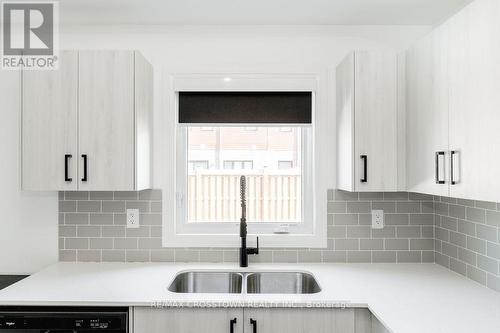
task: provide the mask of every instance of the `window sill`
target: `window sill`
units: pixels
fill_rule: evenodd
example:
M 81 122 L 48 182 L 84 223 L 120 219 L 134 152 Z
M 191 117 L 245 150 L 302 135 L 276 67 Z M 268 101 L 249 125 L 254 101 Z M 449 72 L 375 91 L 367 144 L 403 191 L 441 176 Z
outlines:
M 231 235 L 211 234 L 178 234 L 170 233 L 165 229 L 163 236 L 162 246 L 167 248 L 176 247 L 188 247 L 192 248 L 201 247 L 232 248 L 236 248 L 240 247 L 240 237 L 236 234 Z M 327 248 L 327 242 L 326 231 L 313 235 L 296 234 L 274 235 L 265 235 L 259 236 L 259 240 L 261 248 Z M 247 241 L 248 246 L 254 246 L 257 235 L 248 234 Z

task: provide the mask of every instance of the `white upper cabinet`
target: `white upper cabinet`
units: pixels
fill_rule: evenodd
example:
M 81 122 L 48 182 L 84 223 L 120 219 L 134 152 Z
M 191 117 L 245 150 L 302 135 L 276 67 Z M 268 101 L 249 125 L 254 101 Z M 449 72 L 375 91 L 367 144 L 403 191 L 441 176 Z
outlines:
M 447 26 L 442 26 L 432 34 L 425 37 L 407 52 L 406 64 L 407 72 L 407 93 L 406 97 L 407 103 L 407 184 L 409 191 L 444 196 L 448 195 L 448 140 L 448 79 L 447 50 L 445 46 L 448 40 L 448 30 Z
M 134 188 L 134 130 L 135 124 L 134 109 L 134 53 L 125 51 L 81 51 L 80 55 L 79 70 L 80 76 L 79 99 L 79 152 L 81 160 L 82 176 L 79 180 L 79 189 L 84 190 L 90 189 L 97 190 L 121 190 Z
M 450 50 L 449 54 L 450 78 L 450 168 L 454 170 L 450 178 L 450 195 L 454 197 L 490 201 L 500 201 L 500 178 L 498 172 L 500 161 L 500 25 L 500 1 L 482 0 L 471 4 L 464 10 L 450 20 Z
M 398 126 L 398 119 L 401 110 L 398 109 L 398 57 L 396 53 L 388 52 L 373 52 L 357 51 L 349 55 L 337 68 L 337 187 L 342 190 L 371 192 L 378 191 L 396 191 L 404 188 L 400 175 L 405 169 L 399 165 L 400 157 L 404 152 L 398 144 L 398 138 L 404 129 Z
M 407 52 L 407 116 L 408 146 L 407 150 L 408 190 L 423 193 L 477 200 L 500 201 L 500 178 L 496 176 L 497 168 L 500 162 L 500 136 L 498 132 L 500 121 L 500 95 L 498 91 L 500 84 L 500 3 L 494 0 L 478 0 L 469 5 L 438 28 Z
M 23 141 L 23 189 L 51 190 L 139 190 L 151 187 L 152 131 L 152 85 L 153 75 L 151 66 L 139 53 L 132 51 L 75 51 L 65 52 L 60 64 L 60 69 L 56 71 L 25 73 L 23 105 L 23 138 L 28 138 Z M 37 173 L 43 173 L 47 176 L 40 181 Z M 51 154 L 42 154 L 47 148 Z M 65 172 L 66 161 L 68 165 L 68 172 Z M 42 172 L 36 169 L 42 165 Z
M 77 190 L 77 166 L 77 130 L 78 54 L 74 52 L 61 52 L 59 59 L 59 70 L 46 70 L 41 71 L 29 70 L 23 71 L 22 90 L 23 99 L 22 108 L 22 185 L 24 190 Z

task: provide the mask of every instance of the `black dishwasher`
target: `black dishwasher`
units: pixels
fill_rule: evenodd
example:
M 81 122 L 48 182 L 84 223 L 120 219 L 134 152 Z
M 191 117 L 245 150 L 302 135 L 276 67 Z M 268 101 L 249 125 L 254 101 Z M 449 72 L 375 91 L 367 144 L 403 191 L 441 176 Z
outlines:
M 88 333 L 103 332 L 128 333 L 128 308 L 104 307 L 91 308 L 87 307 L 12 307 L 2 306 L 0 309 L 0 333 Z

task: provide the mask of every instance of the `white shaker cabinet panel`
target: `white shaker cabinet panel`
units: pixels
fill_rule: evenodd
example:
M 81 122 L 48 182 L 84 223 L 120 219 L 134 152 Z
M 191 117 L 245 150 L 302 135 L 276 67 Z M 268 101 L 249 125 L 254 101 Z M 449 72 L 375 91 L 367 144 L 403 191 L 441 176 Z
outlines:
M 154 93 L 153 78 L 154 75 L 152 66 L 147 61 L 140 53 L 135 52 L 135 153 L 135 189 L 146 189 L 152 187 L 153 163 L 153 91 Z
M 245 332 L 272 333 L 372 333 L 375 326 L 379 327 L 376 332 L 387 332 L 368 309 L 340 308 L 278 308 L 274 307 L 264 308 L 172 308 L 159 309 L 140 307 L 135 307 L 132 314 L 133 318 L 132 323 L 133 333 L 197 333 L 201 332 L 210 333 L 241 333 Z
M 249 308 L 244 310 L 244 332 L 272 333 L 371 333 L 369 322 L 370 316 L 361 311 L 353 309 L 303 308 L 277 308 L 267 309 Z
M 355 166 L 353 157 L 354 147 L 354 105 L 354 52 L 347 56 L 337 68 L 336 73 L 336 113 L 337 133 L 337 188 L 349 191 L 354 191 L 354 184 Z
M 458 198 L 492 201 L 500 201 L 500 177 L 497 176 L 500 163 L 500 46 L 500 5 L 498 1 L 485 0 L 472 3 L 450 20 L 450 50 L 449 54 L 450 78 L 450 155 L 450 169 L 454 170 L 450 178 L 450 195 Z
M 22 187 L 25 190 L 76 190 L 78 182 L 77 167 L 77 112 L 78 74 L 78 53 L 73 51 L 60 52 L 58 70 L 24 70 L 22 74 L 22 94 L 23 98 L 22 119 Z
M 79 190 L 129 190 L 134 189 L 135 157 L 135 145 L 134 128 L 135 124 L 134 103 L 134 51 L 81 51 L 79 66 L 79 155 L 80 167 Z
M 448 106 L 449 96 L 447 56 L 448 52 L 448 27 L 445 25 L 440 27 L 435 31 L 421 40 L 407 52 L 407 93 L 406 97 L 407 103 L 407 185 L 409 191 L 444 196 L 449 196 L 448 149 Z
M 210 333 L 243 333 L 243 309 L 205 308 L 207 309 L 181 308 L 159 309 L 150 308 L 136 307 L 133 313 L 133 333 Z
M 396 53 L 388 52 L 374 52 L 356 51 L 348 56 L 337 68 L 337 187 L 342 190 L 371 192 L 378 191 L 396 191 L 402 189 L 398 181 L 400 154 L 404 153 L 398 148 L 398 137 L 399 133 L 398 120 L 398 58 Z

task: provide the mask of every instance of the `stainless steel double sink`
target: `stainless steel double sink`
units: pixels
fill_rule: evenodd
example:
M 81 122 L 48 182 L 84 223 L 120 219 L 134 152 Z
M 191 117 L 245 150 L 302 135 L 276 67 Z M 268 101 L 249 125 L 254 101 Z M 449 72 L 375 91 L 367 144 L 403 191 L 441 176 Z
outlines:
M 320 292 L 321 288 L 312 274 L 307 272 L 268 271 L 250 272 L 205 271 L 186 271 L 178 273 L 168 289 L 169 291 L 177 293 L 222 293 L 239 294 L 243 293 L 252 294 L 312 294 Z

